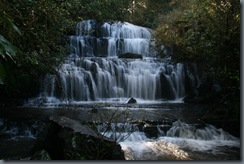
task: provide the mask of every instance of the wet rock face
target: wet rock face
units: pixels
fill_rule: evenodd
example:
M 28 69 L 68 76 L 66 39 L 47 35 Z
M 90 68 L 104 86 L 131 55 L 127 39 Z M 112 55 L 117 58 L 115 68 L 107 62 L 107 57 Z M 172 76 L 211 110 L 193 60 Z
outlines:
M 124 153 L 121 148 L 121 146 L 114 141 L 110 140 L 99 134 L 92 129 L 86 125 L 83 125 L 79 122 L 66 117 L 60 116 L 55 117 L 51 117 L 50 125 L 48 128 L 45 139 L 43 141 L 43 145 L 39 150 L 46 150 L 50 156 L 51 159 L 56 160 L 124 160 Z
M 125 53 L 120 55 L 119 54 L 118 58 L 122 58 L 135 59 L 143 59 L 142 55 L 141 54 L 129 53 Z
M 156 138 L 162 136 L 164 136 L 167 132 L 172 126 L 172 124 L 174 121 L 175 120 L 168 121 L 170 120 L 154 121 L 145 120 L 145 122 L 144 123 L 140 125 L 142 130 L 145 134 L 147 138 Z
M 144 126 L 144 130 L 143 128 L 145 135 L 149 138 L 157 138 L 158 136 L 158 131 L 157 127 L 152 125 L 146 124 Z
M 223 97 L 223 92 L 224 94 L 222 87 L 219 83 L 219 82 L 215 80 L 211 80 L 210 78 L 205 78 L 207 79 L 202 79 L 202 81 L 197 88 L 196 92 L 194 93 L 189 94 L 182 100 L 186 103 L 193 103 L 197 104 L 202 103 L 218 103 Z

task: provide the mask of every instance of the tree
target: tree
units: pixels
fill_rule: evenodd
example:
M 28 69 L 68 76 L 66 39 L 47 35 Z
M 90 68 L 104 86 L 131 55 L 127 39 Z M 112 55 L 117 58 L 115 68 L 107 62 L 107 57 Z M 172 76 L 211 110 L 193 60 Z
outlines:
M 143 26 L 151 28 L 155 28 L 157 26 L 160 16 L 165 14 L 173 9 L 173 5 L 171 5 L 171 0 L 133 0 L 130 2 L 130 6 L 128 10 L 130 11 L 130 12 L 128 20 L 129 21 L 132 23 Z
M 238 128 L 240 124 L 240 1 L 224 0 L 208 0 L 202 1 L 186 0 L 180 3 L 180 2 L 176 0 L 177 8 L 162 18 L 161 22 L 157 28 L 155 33 L 156 43 L 161 56 L 165 56 L 164 52 L 171 54 L 173 61 L 178 62 L 196 62 L 202 73 L 201 78 L 203 82 L 205 78 L 209 82 L 217 81 L 221 86 L 221 94 L 213 98 L 218 97 L 220 103 L 213 105 L 205 119 L 208 122 L 214 122 L 224 128 L 230 128 L 234 127 Z M 168 47 L 167 51 L 163 51 L 161 47 Z
M 1 84 L 4 82 L 0 89 L 1 92 L 0 97 L 14 96 L 23 97 L 35 96 L 39 93 L 40 82 L 43 76 L 48 73 L 55 74 L 56 72 L 56 68 L 64 61 L 69 49 L 69 43 L 67 40 L 67 35 L 74 35 L 76 23 L 85 19 L 94 19 L 99 21 L 106 20 L 124 20 L 128 11 L 127 11 L 130 0 L 123 1 L 115 0 L 98 0 L 94 1 L 86 0 L 33 0 L 2 0 L 0 3 L 0 11 L 6 14 L 8 19 L 2 16 L 1 15 L 0 34 L 4 34 L 5 36 L 1 36 L 1 58 L 7 57 L 12 58 L 17 64 L 13 64 L 9 61 L 5 61 L 4 67 L 1 60 L 0 73 Z M 16 35 L 17 26 L 22 33 L 22 35 Z M 17 45 L 16 49 L 11 45 Z M 12 21 L 16 24 L 13 26 Z
M 163 45 L 171 48 L 172 58 L 177 61 L 192 61 L 202 65 L 205 75 L 223 82 L 224 87 L 228 89 L 240 89 L 240 62 L 240 2 L 228 0 L 223 1 L 213 0 L 209 0 L 198 2 L 192 0 L 188 0 L 183 3 L 179 4 L 178 8 L 174 10 L 164 17 L 163 16 L 161 24 L 157 27 L 155 35 L 158 49 Z

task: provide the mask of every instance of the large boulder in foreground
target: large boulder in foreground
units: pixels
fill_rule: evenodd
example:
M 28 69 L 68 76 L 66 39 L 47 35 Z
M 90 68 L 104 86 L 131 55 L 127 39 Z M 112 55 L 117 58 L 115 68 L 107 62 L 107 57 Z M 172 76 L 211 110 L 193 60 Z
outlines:
M 125 160 L 124 153 L 122 150 L 120 145 L 115 141 L 105 137 L 95 131 L 86 124 L 86 125 L 81 124 L 79 121 L 73 120 L 67 117 L 61 116 L 56 116 L 54 117 L 50 117 L 50 121 L 51 123 L 46 132 L 46 136 L 40 145 L 42 145 L 37 151 L 43 150 L 47 151 L 50 156 L 51 160 Z
M 129 53 L 123 53 L 125 54 L 121 54 L 117 57 L 120 58 L 134 59 L 143 59 L 142 55 L 141 54 Z

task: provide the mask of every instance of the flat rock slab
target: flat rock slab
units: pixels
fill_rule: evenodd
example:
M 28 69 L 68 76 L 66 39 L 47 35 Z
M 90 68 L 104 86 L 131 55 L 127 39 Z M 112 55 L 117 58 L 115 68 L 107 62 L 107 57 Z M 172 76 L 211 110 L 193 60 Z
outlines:
M 64 127 L 72 129 L 73 131 L 81 134 L 88 135 L 96 137 L 98 137 L 98 134 L 93 130 L 87 126 L 85 125 L 81 125 L 81 123 L 75 120 L 73 120 L 67 117 L 63 116 L 51 116 L 49 119 L 58 124 L 62 127 L 64 128 Z

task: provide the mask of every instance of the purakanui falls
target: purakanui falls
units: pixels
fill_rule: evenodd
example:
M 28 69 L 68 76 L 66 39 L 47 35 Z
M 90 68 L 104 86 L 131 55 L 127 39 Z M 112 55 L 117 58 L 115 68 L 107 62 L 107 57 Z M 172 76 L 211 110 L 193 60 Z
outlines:
M 95 122 L 96 128 L 92 129 L 107 138 L 114 140 L 121 146 L 126 160 L 236 160 L 240 160 L 240 139 L 233 136 L 222 129 L 197 119 L 204 110 L 204 105 L 191 105 L 184 103 L 183 98 L 190 94 L 195 93 L 196 89 L 200 82 L 196 65 L 187 63 L 172 63 L 169 55 L 167 58 L 158 58 L 154 45 L 152 36 L 153 30 L 126 22 L 97 22 L 93 20 L 85 20 L 77 24 L 75 35 L 68 36 L 70 43 L 71 52 L 63 64 L 57 68 L 58 75 L 46 75 L 42 82 L 39 96 L 28 100 L 25 106 L 37 111 L 40 108 L 49 115 L 60 115 L 60 117 L 66 116 L 74 120 L 81 122 Z M 20 132 L 21 127 L 15 126 L 4 132 L 12 135 L 15 141 L 24 137 L 32 139 L 36 139 L 37 132 L 34 128 L 41 125 L 33 125 L 24 129 L 24 132 Z M 0 126 L 3 126 L 4 120 L 0 120 Z M 58 118 L 51 118 L 59 123 Z M 132 103 L 127 102 L 132 100 Z
M 151 39 L 151 30 L 146 28 L 133 25 L 129 23 L 111 23 L 107 22 L 97 25 L 93 20 L 79 22 L 76 29 L 76 35 L 70 37 L 71 46 L 73 51 L 67 59 L 65 63 L 58 68 L 59 73 L 58 77 L 54 77 L 47 75 L 44 80 L 41 92 L 41 98 L 47 98 L 47 102 L 53 101 L 57 98 L 57 102 L 60 103 L 60 100 L 67 100 L 72 102 L 93 101 L 116 101 L 126 99 L 132 97 L 141 101 L 168 100 L 176 100 L 185 96 L 190 89 L 197 85 L 197 77 L 194 77 L 194 72 L 189 73 L 186 65 L 181 64 L 173 65 L 155 58 L 156 54 Z M 134 56 L 140 59 L 127 59 Z

